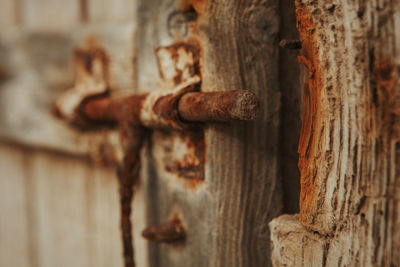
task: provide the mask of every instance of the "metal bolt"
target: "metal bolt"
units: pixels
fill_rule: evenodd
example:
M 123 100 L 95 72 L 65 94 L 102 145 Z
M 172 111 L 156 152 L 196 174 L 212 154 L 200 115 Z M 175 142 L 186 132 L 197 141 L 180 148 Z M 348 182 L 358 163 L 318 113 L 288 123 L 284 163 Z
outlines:
M 224 92 L 191 92 L 184 94 L 178 99 L 173 95 L 167 95 L 159 97 L 153 107 L 154 112 L 159 115 L 173 119 L 179 119 L 185 122 L 217 122 L 243 120 L 254 120 L 259 112 L 259 102 L 255 94 L 250 91 L 235 90 Z M 112 122 L 117 122 L 123 120 L 128 120 L 134 123 L 145 124 L 141 119 L 141 115 L 143 104 L 149 94 L 143 95 L 133 95 L 128 97 L 115 99 L 111 98 L 97 98 L 91 99 L 82 105 L 82 115 L 91 121 Z
M 153 226 L 149 227 L 142 231 L 142 236 L 146 239 L 150 241 L 161 243 L 170 243 L 175 242 L 182 241 L 185 239 L 186 233 L 185 235 L 185 230 L 180 219 L 179 218 L 175 218 L 171 220 L 170 220 L 168 224 L 167 225 L 159 226 Z
M 193 92 L 183 95 L 178 104 L 178 113 L 183 120 L 191 122 L 214 122 L 223 121 L 246 120 L 254 120 L 259 112 L 259 102 L 255 94 L 251 91 L 233 90 L 234 91 L 222 92 L 209 92 L 205 93 L 199 92 Z

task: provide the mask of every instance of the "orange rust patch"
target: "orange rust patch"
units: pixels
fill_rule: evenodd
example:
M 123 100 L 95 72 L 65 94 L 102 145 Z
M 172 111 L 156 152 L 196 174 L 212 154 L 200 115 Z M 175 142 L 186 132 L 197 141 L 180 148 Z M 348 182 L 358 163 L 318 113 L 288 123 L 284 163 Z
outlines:
M 302 125 L 298 149 L 299 157 L 299 162 L 298 164 L 301 175 L 300 210 L 300 222 L 306 225 L 310 224 L 313 219 L 313 215 L 318 207 L 317 206 L 318 189 L 316 181 L 316 173 L 313 171 L 315 167 L 312 162 L 317 148 L 318 142 L 317 138 L 313 138 L 313 132 L 317 131 L 317 127 L 319 119 L 320 103 L 321 91 L 323 87 L 322 78 L 322 74 L 320 68 L 319 53 L 316 39 L 315 26 L 311 15 L 301 3 L 296 2 L 297 27 L 299 31 L 302 42 L 301 56 L 298 57 L 299 63 L 305 65 L 309 72 L 308 82 L 304 85 L 303 92 L 303 104 Z
M 167 147 L 164 151 L 165 155 L 164 160 L 166 171 L 176 174 L 179 178 L 183 178 L 183 183 L 193 189 L 204 180 L 205 151 L 205 141 L 203 129 L 198 129 L 196 130 L 187 130 L 176 135 L 178 139 L 174 142 L 178 142 L 184 144 L 184 154 L 179 157 L 176 155 L 182 152 L 173 148 Z
M 157 56 L 158 68 L 159 69 L 161 78 L 165 80 L 172 80 L 175 85 L 179 84 L 189 77 L 197 75 L 201 77 L 201 69 L 200 62 L 201 52 L 200 47 L 198 42 L 194 40 L 190 40 L 185 42 L 181 41 L 176 42 L 171 45 L 157 48 L 155 52 Z M 171 70 L 173 71 L 171 74 Z
M 169 94 L 159 98 L 154 105 L 153 108 L 154 113 L 158 115 L 158 116 L 171 123 L 178 122 L 180 121 L 177 108 L 177 96 L 173 94 Z
M 75 48 L 73 53 L 76 70 L 75 86 L 58 99 L 56 100 L 55 105 L 52 110 L 53 115 L 62 118 L 68 119 L 70 122 L 83 129 L 87 127 L 84 116 L 81 115 L 82 105 L 94 98 L 103 97 L 108 96 L 109 92 L 108 79 L 108 75 L 109 59 L 104 49 L 96 43 L 93 37 L 88 37 L 83 45 Z

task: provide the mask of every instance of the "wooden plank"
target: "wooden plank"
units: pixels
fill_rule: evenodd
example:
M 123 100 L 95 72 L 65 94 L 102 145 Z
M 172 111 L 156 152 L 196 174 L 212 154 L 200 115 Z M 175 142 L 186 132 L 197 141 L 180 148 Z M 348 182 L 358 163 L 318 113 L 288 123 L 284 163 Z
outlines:
M 79 160 L 54 156 L 50 157 L 44 154 L 35 154 L 33 158 L 31 173 L 31 190 L 34 192 L 31 200 L 34 204 L 35 212 L 37 239 L 37 260 L 39 266 L 88 266 L 91 264 L 89 255 L 89 240 L 91 227 L 87 224 L 89 216 L 87 206 L 87 181 L 89 170 L 87 166 L 80 164 Z
M 87 220 L 86 224 L 89 225 L 88 234 L 90 235 L 89 250 L 89 256 L 91 260 L 90 266 L 123 266 L 122 249 L 122 245 L 120 237 L 119 204 L 118 185 L 114 168 L 106 168 L 99 166 L 90 166 L 90 171 L 84 178 L 86 182 L 85 188 L 87 195 L 85 203 L 87 211 Z
M 67 157 L 60 155 L 53 155 L 42 152 L 35 152 L 32 156 L 32 165 L 30 181 L 31 198 L 30 200 L 34 215 L 34 228 L 36 240 L 35 246 L 38 266 L 122 266 L 121 249 L 119 230 L 119 212 L 117 183 L 114 171 L 92 166 L 80 159 Z
M 0 3 L 0 30 L 3 30 L 16 25 L 17 23 L 17 15 L 18 1 L 12 0 L 1 0 Z
M 114 169 L 90 165 L 86 160 L 38 150 L 26 149 L 18 145 L 0 144 L 0 171 L 1 175 L 0 184 L 1 196 L 0 212 L 4 215 L 0 216 L 0 260 L 1 266 L 69 266 L 73 264 L 77 266 L 122 266 L 122 250 L 119 225 L 119 204 L 118 187 Z M 145 250 L 140 249 L 140 241 L 138 247 L 140 252 L 137 263 L 144 267 L 147 260 Z M 139 222 L 144 218 L 139 216 L 142 212 L 136 212 L 134 220 Z
M 205 15 L 203 36 L 204 46 L 204 68 L 203 89 L 209 91 L 217 90 L 219 91 L 235 89 L 246 90 L 253 90 L 259 98 L 261 105 L 261 113 L 255 122 L 235 123 L 227 125 L 212 125 L 206 133 L 208 146 L 207 155 L 208 160 L 207 177 L 211 194 L 214 198 L 211 221 L 214 222 L 210 231 L 214 235 L 213 264 L 229 266 L 270 266 L 270 251 L 268 222 L 281 212 L 282 205 L 278 172 L 278 139 L 280 98 L 278 84 L 278 50 L 275 43 L 279 28 L 277 2 L 273 1 L 226 1 L 208 2 L 208 6 Z
M 40 30 L 57 30 L 70 28 L 79 24 L 80 20 L 80 1 L 76 0 L 65 1 L 61 0 L 20 0 L 21 22 L 24 28 Z
M 152 225 L 165 224 L 173 212 L 178 212 L 181 216 L 187 232 L 187 239 L 181 247 L 150 244 L 150 266 L 270 266 L 267 222 L 281 211 L 280 188 L 277 175 L 279 110 L 278 75 L 276 67 L 278 60 L 275 40 L 278 29 L 277 5 L 274 1 L 266 3 L 256 3 L 252 1 L 207 1 L 207 7 L 204 11 L 198 6 L 197 20 L 190 22 L 186 19 L 196 16 L 182 13 L 183 7 L 176 1 L 139 1 L 139 7 L 137 42 L 138 52 L 138 78 L 139 88 L 154 88 L 159 73 L 153 50 L 160 45 L 169 45 L 178 40 L 198 39 L 202 52 L 202 91 L 245 90 L 254 90 L 261 101 L 262 111 L 256 122 L 229 123 L 205 127 L 207 162 L 205 173 L 205 181 L 192 188 L 185 186 L 185 181 L 159 167 L 157 163 L 158 153 L 155 149 L 161 141 L 158 135 L 154 135 L 148 148 L 153 152 L 153 161 L 147 166 L 148 206 L 148 222 Z
M 318 234 L 308 231 L 300 224 L 298 215 L 283 215 L 273 220 L 270 224 L 272 249 L 272 260 L 273 266 L 300 266 L 304 267 L 308 266 L 312 267 L 323 266 L 330 266 L 323 263 L 325 249 L 327 244 Z M 344 252 L 342 256 L 346 257 Z
M 314 254 L 319 261 L 310 261 L 303 256 L 297 266 L 320 263 L 324 266 L 400 266 L 400 229 L 399 150 L 400 130 L 399 56 L 398 40 L 400 26 L 397 16 L 400 10 L 400 4 L 387 1 L 372 1 L 360 3 L 345 1 L 327 5 L 313 1 L 296 2 L 298 26 L 303 46 L 300 62 L 308 68 L 307 82 L 305 86 L 302 130 L 299 144 L 301 181 L 300 223 L 305 227 L 296 224 L 296 233 L 291 234 L 287 221 L 294 218 L 280 217 L 271 224 L 275 266 L 284 266 L 287 258 L 300 253 L 304 255 Z M 311 237 L 319 247 L 301 242 Z M 295 243 L 302 243 L 301 249 Z
M 87 0 L 88 10 L 88 21 L 91 23 L 111 24 L 124 23 L 131 23 L 135 21 L 136 10 L 135 1 L 127 0 Z
M 25 181 L 28 175 L 29 168 L 27 159 L 27 155 L 23 151 L 4 144 L 0 144 L 0 215 L 0 266 L 33 266 L 30 249 L 28 205 L 29 201 L 27 197 L 27 191 L 30 188 L 26 188 Z

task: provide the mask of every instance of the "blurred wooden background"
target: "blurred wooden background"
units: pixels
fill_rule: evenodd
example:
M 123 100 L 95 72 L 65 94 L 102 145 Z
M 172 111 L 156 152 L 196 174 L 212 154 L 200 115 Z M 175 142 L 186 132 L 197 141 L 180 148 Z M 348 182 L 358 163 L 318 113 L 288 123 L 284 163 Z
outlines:
M 122 266 L 122 252 L 119 225 L 119 210 L 117 181 L 113 169 L 92 165 L 87 159 L 1 141 L 0 146 L 0 266 L 16 267 L 27 266 Z M 84 24 L 117 24 L 132 23 L 134 12 L 133 0 L 91 0 L 87 1 L 73 0 L 0 0 L 0 39 L 3 31 L 47 31 L 70 30 Z M 15 101 L 14 106 L 22 104 Z

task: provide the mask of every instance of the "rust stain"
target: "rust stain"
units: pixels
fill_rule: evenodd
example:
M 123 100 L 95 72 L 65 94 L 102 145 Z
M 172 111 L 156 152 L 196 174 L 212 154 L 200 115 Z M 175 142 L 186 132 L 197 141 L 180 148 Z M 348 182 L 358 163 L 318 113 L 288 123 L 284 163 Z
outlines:
M 101 97 L 105 97 L 109 95 L 108 77 L 109 59 L 104 49 L 96 43 L 94 37 L 88 36 L 83 45 L 74 49 L 73 54 L 76 70 L 75 86 L 69 90 L 57 100 L 52 109 L 52 113 L 56 116 L 69 120 L 72 123 L 83 128 L 87 128 L 87 122 L 81 110 L 83 105 L 89 101 Z
M 97 44 L 96 39 L 92 36 L 88 36 L 84 43 L 81 47 L 76 47 L 73 52 L 74 60 L 77 67 L 78 77 L 80 77 L 83 75 L 93 75 L 100 76 L 99 78 L 103 79 L 108 81 L 108 73 L 109 59 L 105 51 L 102 47 Z M 99 73 L 94 73 L 94 67 L 96 67 L 96 69 Z M 101 67 L 94 66 L 96 64 L 101 64 Z
M 184 187 L 194 189 L 204 182 L 205 146 L 204 131 L 195 125 L 181 119 L 179 108 L 180 99 L 188 92 L 197 91 L 200 89 L 200 83 L 187 88 L 183 91 L 177 94 L 171 94 L 161 97 L 155 104 L 153 108 L 154 113 L 159 117 L 168 122 L 176 123 L 177 122 L 186 129 L 180 132 L 164 133 L 160 133 L 160 137 L 164 139 L 163 146 L 161 159 L 161 163 L 165 171 L 176 175 Z M 200 64 L 201 51 L 199 43 L 195 40 L 189 40 L 185 42 L 180 41 L 176 42 L 169 46 L 156 49 L 157 58 L 161 77 L 164 81 L 169 82 L 176 86 L 195 76 L 201 77 L 201 62 Z M 191 3 L 187 2 L 183 10 L 189 10 Z
M 185 240 L 186 234 L 183 224 L 181 220 L 178 215 L 175 215 L 169 220 L 167 225 L 157 226 L 151 226 L 142 231 L 142 236 L 146 239 L 153 242 L 162 243 L 173 243 L 182 242 Z
M 166 81 L 172 81 L 175 86 L 183 82 L 187 79 L 196 75 L 201 76 L 201 67 L 200 62 L 201 52 L 200 47 L 198 42 L 194 40 L 190 40 L 185 42 L 181 41 L 175 43 L 169 46 L 160 47 L 155 50 L 157 57 L 158 66 L 160 73 L 161 78 Z
M 303 89 L 303 105 L 302 124 L 298 149 L 299 157 L 299 162 L 298 164 L 301 175 L 300 210 L 300 222 L 305 225 L 311 224 L 313 220 L 314 214 L 317 209 L 318 191 L 315 180 L 317 178 L 314 169 L 313 159 L 317 150 L 318 140 L 313 137 L 313 132 L 318 131 L 319 123 L 320 119 L 319 116 L 321 108 L 320 103 L 321 91 L 323 87 L 322 76 L 323 75 L 320 69 L 319 53 L 317 43 L 314 23 L 311 15 L 302 3 L 296 2 L 297 27 L 299 31 L 302 42 L 301 54 L 298 58 L 299 63 L 305 65 L 309 71 L 308 80 Z
M 154 105 L 153 108 L 154 113 L 165 120 L 170 123 L 179 122 L 180 122 L 180 119 L 178 114 L 177 105 L 177 96 L 173 94 L 169 94 L 159 98 Z
M 199 84 L 192 84 L 182 89 L 178 92 L 173 93 L 160 96 L 154 103 L 152 107 L 152 111 L 156 116 L 158 121 L 163 121 L 163 124 L 171 127 L 173 125 L 179 126 L 179 128 L 185 128 L 191 126 L 184 122 L 181 118 L 179 114 L 178 105 L 180 99 L 185 93 L 199 90 Z
M 199 185 L 200 183 L 204 181 L 205 151 L 205 141 L 203 129 L 193 129 L 187 130 L 175 134 L 176 140 L 173 142 L 178 142 L 182 145 L 179 151 L 167 145 L 164 149 L 164 154 L 165 171 L 176 174 L 179 178 L 183 178 L 183 184 L 193 189 Z M 179 154 L 184 154 L 179 157 L 177 155 Z M 173 137 L 167 137 L 170 139 Z

